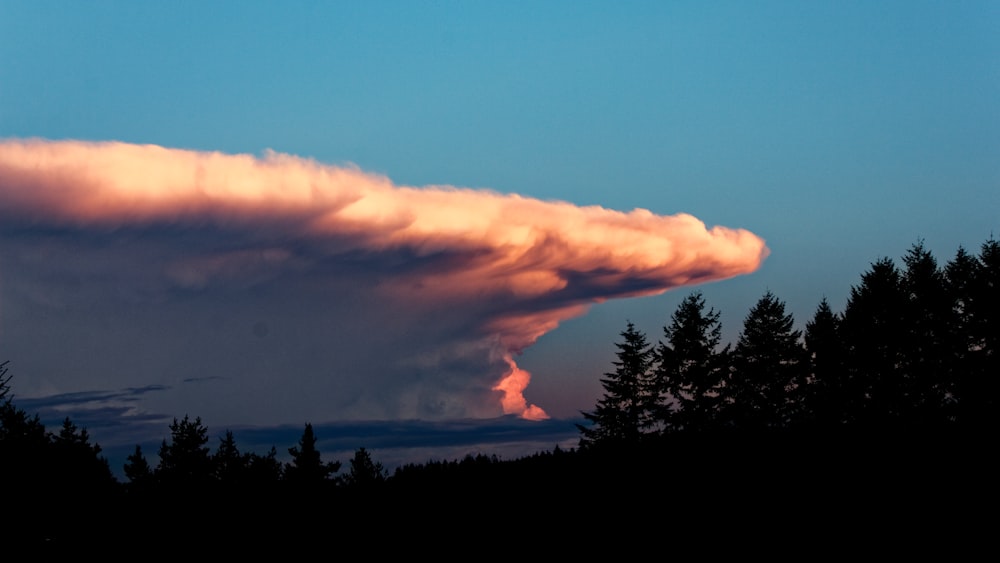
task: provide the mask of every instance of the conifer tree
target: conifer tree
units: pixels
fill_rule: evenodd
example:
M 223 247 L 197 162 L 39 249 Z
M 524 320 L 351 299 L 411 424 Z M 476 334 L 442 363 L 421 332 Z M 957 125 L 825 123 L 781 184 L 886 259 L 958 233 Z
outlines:
M 352 459 L 349 462 L 350 468 L 348 473 L 343 476 L 343 483 L 347 486 L 362 489 L 368 488 L 385 482 L 388 475 L 381 463 L 373 460 L 370 453 L 364 447 L 357 449 Z
M 728 345 L 720 350 L 721 332 L 720 313 L 712 309 L 705 311 L 705 302 L 701 292 L 694 292 L 685 298 L 672 315 L 670 323 L 664 327 L 664 339 L 656 346 L 655 379 L 658 403 L 657 415 L 667 431 L 708 429 L 716 423 L 721 399 L 720 391 L 725 383 L 727 371 L 727 359 L 730 349 Z
M 807 321 L 804 334 L 804 341 L 809 363 L 809 373 L 804 395 L 804 414 L 808 420 L 826 426 L 835 426 L 846 422 L 848 394 L 844 360 L 844 346 L 841 335 L 840 318 L 831 308 L 826 298 L 822 298 L 811 320 Z
M 851 288 L 841 325 L 845 344 L 850 402 L 849 419 L 866 425 L 899 422 L 905 410 L 904 383 L 902 374 L 898 367 L 903 364 L 904 340 L 906 334 L 904 310 L 907 305 L 907 299 L 902 287 L 901 273 L 890 258 L 882 258 L 872 264 L 869 270 L 862 275 L 860 284 Z
M 208 441 L 207 429 L 202 424 L 199 416 L 193 421 L 186 415 L 180 422 L 175 418 L 170 426 L 171 434 L 171 442 L 163 441 L 159 453 L 160 461 L 156 470 L 156 475 L 159 482 L 165 486 L 178 488 L 207 485 L 213 478 L 210 448 L 206 445 Z
M 273 445 L 266 454 L 262 455 L 252 452 L 246 455 L 246 461 L 247 481 L 258 484 L 271 484 L 280 481 L 283 477 L 283 465 L 277 458 L 277 450 Z
M 224 437 L 220 438 L 220 442 L 216 451 L 212 456 L 212 462 L 215 479 L 225 484 L 232 485 L 239 484 L 243 479 L 245 471 L 245 457 L 241 455 L 236 445 L 232 430 L 227 430 Z
M 339 461 L 324 463 L 321 458 L 321 453 L 316 447 L 317 440 L 311 423 L 306 423 L 303 434 L 297 447 L 291 447 L 288 451 L 292 458 L 291 462 L 287 463 L 284 470 L 284 477 L 286 481 L 301 484 L 313 484 L 326 481 L 342 467 Z
M 903 309 L 903 327 L 905 331 L 902 346 L 900 369 L 903 377 L 903 418 L 909 422 L 922 424 L 943 422 L 942 416 L 947 412 L 954 389 L 952 368 L 959 344 L 955 329 L 957 321 L 953 305 L 946 287 L 944 274 L 931 253 L 919 242 L 912 246 L 903 259 L 905 267 L 902 273 L 901 283 L 906 305 Z
M 624 340 L 615 344 L 618 349 L 614 363 L 615 371 L 605 374 L 601 381 L 605 392 L 593 411 L 581 413 L 590 424 L 586 426 L 578 424 L 577 428 L 581 433 L 580 448 L 585 449 L 600 445 L 612 445 L 633 444 L 639 441 L 654 421 L 652 414 L 655 409 L 655 395 L 652 383 L 652 371 L 654 359 L 654 349 L 647 341 L 646 336 L 629 321 L 625 330 L 620 334 Z
M 144 492 L 149 490 L 154 484 L 154 476 L 153 469 L 149 464 L 142 451 L 141 446 L 137 444 L 133 453 L 126 457 L 126 462 L 123 467 L 123 471 L 128 481 L 128 490 L 136 492 Z
M 116 482 L 107 460 L 100 455 L 102 449 L 99 444 L 92 444 L 86 428 L 79 428 L 66 416 L 58 434 L 50 434 L 51 448 L 51 461 L 54 478 L 60 482 L 65 494 L 76 495 L 85 491 L 95 492 L 99 489 L 105 490 L 113 486 Z
M 733 354 L 733 370 L 726 390 L 727 408 L 731 422 L 743 428 L 775 428 L 789 426 L 798 416 L 802 403 L 800 396 L 805 376 L 805 353 L 800 341 L 801 332 L 793 329 L 794 323 L 793 315 L 785 313 L 785 304 L 768 290 L 758 301 L 746 317 Z
M 962 403 L 961 412 L 967 426 L 988 429 L 995 432 L 998 427 L 997 414 L 998 403 L 997 398 L 1000 393 L 1000 241 L 991 238 L 981 246 L 970 294 L 967 318 L 970 351 L 967 375 L 960 391 L 959 399 Z

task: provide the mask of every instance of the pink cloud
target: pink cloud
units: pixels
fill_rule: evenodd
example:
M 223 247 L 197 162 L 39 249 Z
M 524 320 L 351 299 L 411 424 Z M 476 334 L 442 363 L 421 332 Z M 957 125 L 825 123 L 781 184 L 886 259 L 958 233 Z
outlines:
M 25 225 L 87 230 L 134 228 L 212 229 L 240 242 L 236 248 L 175 252 L 167 263 L 155 265 L 165 284 L 194 289 L 246 279 L 278 284 L 283 276 L 359 255 L 381 266 L 369 276 L 372 291 L 402 310 L 468 312 L 462 323 L 472 340 L 489 349 L 496 370 L 468 377 L 490 379 L 482 385 L 504 413 L 544 419 L 544 410 L 525 401 L 523 393 L 531 378 L 512 358 L 564 321 L 585 313 L 590 305 L 612 299 L 658 294 L 676 288 L 755 272 L 769 252 L 763 240 L 747 230 L 707 226 L 688 214 L 658 215 L 643 209 L 623 211 L 450 186 L 398 186 L 384 176 L 273 152 L 257 157 L 110 142 L 15 140 L 0 141 L 0 219 Z

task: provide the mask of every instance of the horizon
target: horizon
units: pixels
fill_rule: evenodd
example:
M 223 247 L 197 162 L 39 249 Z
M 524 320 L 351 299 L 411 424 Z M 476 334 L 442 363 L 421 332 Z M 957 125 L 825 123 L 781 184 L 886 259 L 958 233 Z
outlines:
M 552 429 L 595 407 L 621 331 L 630 320 L 655 343 L 679 302 L 695 290 L 721 315 L 724 342 L 736 342 L 747 312 L 766 291 L 783 300 L 801 330 L 823 298 L 839 313 L 861 274 L 880 258 L 898 260 L 919 241 L 944 265 L 961 247 L 973 254 L 998 231 L 1000 214 L 1000 4 L 986 1 L 962 2 L 675 4 L 652 2 L 421 4 L 393 1 L 369 5 L 248 2 L 54 4 L 0 1 L 0 314 L 0 361 L 10 361 L 13 395 L 56 416 L 70 413 L 101 444 L 120 449 L 132 437 L 166 436 L 172 418 L 200 417 L 213 434 L 232 428 L 292 429 L 312 421 L 348 438 L 366 420 L 369 433 L 409 420 L 414 432 L 480 419 L 486 445 L 490 427 L 516 417 L 524 452 L 561 435 Z M 475 432 L 462 432 L 453 451 L 475 451 Z

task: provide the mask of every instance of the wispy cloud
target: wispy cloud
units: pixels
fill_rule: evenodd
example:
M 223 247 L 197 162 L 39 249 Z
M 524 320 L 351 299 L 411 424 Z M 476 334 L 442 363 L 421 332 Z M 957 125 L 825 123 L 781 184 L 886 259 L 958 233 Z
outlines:
M 0 342 L 33 366 L 33 394 L 140 384 L 171 386 L 171 390 L 148 396 L 150 409 L 215 413 L 224 421 L 250 416 L 273 422 L 293 417 L 359 419 L 489 417 L 506 414 L 544 420 L 544 405 L 532 405 L 523 397 L 532 377 L 514 359 L 542 335 L 604 300 L 647 295 L 753 272 L 769 253 L 763 239 L 746 230 L 707 226 L 690 214 L 658 215 L 639 208 L 628 212 L 449 186 L 399 186 L 383 176 L 270 151 L 259 157 L 120 143 L 10 139 L 0 143 Z M 197 391 L 178 383 L 198 380 Z

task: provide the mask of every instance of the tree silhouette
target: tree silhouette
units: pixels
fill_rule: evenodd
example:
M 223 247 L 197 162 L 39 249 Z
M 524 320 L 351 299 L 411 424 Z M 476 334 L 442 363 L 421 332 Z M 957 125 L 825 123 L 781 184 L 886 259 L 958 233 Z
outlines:
M 743 327 L 733 352 L 733 369 L 726 392 L 730 420 L 738 426 L 746 428 L 775 428 L 788 426 L 798 415 L 797 410 L 802 407 L 801 394 L 806 372 L 805 353 L 800 341 L 801 332 L 793 329 L 794 321 L 792 314 L 785 314 L 785 304 L 768 290 L 758 301 L 745 318 Z
M 361 489 L 366 489 L 376 485 L 384 483 L 388 474 L 380 462 L 375 462 L 368 451 L 364 447 L 357 449 L 349 464 L 350 468 L 348 473 L 343 476 L 343 482 L 346 486 Z
M 652 414 L 655 410 L 655 395 L 652 383 L 652 371 L 655 351 L 647 341 L 645 334 L 637 329 L 632 322 L 628 320 L 626 330 L 620 333 L 623 340 L 615 344 L 618 349 L 614 372 L 606 373 L 601 382 L 605 391 L 603 396 L 598 402 L 594 411 L 582 413 L 583 417 L 590 422 L 590 426 L 576 425 L 581 434 L 580 448 L 584 449 L 603 444 L 625 444 L 638 442 L 644 433 L 654 421 Z
M 246 455 L 246 477 L 249 483 L 266 485 L 275 483 L 279 481 L 283 478 L 283 465 L 277 458 L 277 450 L 273 445 L 268 452 L 262 455 L 252 452 Z
M 661 405 L 657 414 L 669 431 L 708 429 L 716 423 L 721 398 L 720 391 L 725 382 L 729 345 L 720 350 L 721 332 L 720 313 L 712 309 L 705 311 L 705 302 L 701 292 L 694 292 L 686 297 L 671 316 L 670 323 L 663 328 L 665 340 L 660 342 L 656 348 L 655 380 Z
M 11 377 L 8 372 L 8 360 L 0 363 L 0 483 L 19 483 L 21 492 L 30 491 L 37 486 L 43 486 L 44 474 L 48 468 L 46 462 L 50 447 L 49 439 L 45 428 L 37 414 L 32 416 L 14 404 L 10 386 Z
M 65 494 L 79 495 L 87 491 L 93 492 L 97 489 L 110 489 L 116 482 L 107 460 L 99 454 L 103 451 L 98 443 L 91 444 L 89 434 L 85 428 L 79 428 L 66 416 L 58 434 L 50 434 L 52 459 L 52 470 L 56 472 L 55 478 Z
M 901 273 L 891 259 L 883 258 L 872 264 L 869 270 L 862 275 L 860 284 L 852 287 L 842 318 L 842 333 L 846 348 L 847 380 L 850 390 L 851 420 L 867 425 L 882 425 L 898 421 L 903 414 L 905 401 L 902 390 L 906 387 L 898 367 L 903 364 L 904 315 L 907 300 L 902 288 Z
M 200 416 L 192 422 L 186 414 L 180 422 L 175 418 L 170 426 L 171 434 L 171 442 L 163 441 L 159 451 L 160 460 L 156 470 L 157 479 L 161 484 L 173 488 L 204 486 L 211 482 L 213 477 L 211 456 L 209 452 L 207 430 L 202 424 Z
M 941 422 L 941 417 L 950 410 L 950 400 L 954 395 L 954 375 L 951 370 L 959 343 L 953 330 L 957 322 L 954 308 L 945 284 L 945 278 L 935 259 L 921 241 L 912 246 L 903 259 L 905 267 L 901 277 L 901 288 L 904 294 L 906 305 L 903 309 L 903 337 L 900 369 L 903 377 L 903 418 L 923 423 Z
M 231 430 L 227 430 L 223 438 L 220 438 L 220 443 L 212 457 L 212 465 L 214 478 L 221 483 L 228 485 L 238 485 L 242 483 L 246 472 L 246 460 L 237 447 Z
M 126 457 L 126 462 L 123 467 L 123 471 L 128 481 L 128 490 L 135 492 L 147 492 L 155 485 L 153 468 L 149 464 L 144 455 L 141 446 L 137 444 L 133 453 Z
M 804 338 L 810 369 L 804 396 L 806 418 L 822 426 L 835 426 L 846 422 L 849 394 L 845 371 L 844 357 L 845 349 L 842 339 L 840 317 L 835 314 L 824 296 L 814 313 L 813 318 L 806 323 Z
M 340 470 L 341 465 L 339 461 L 324 463 L 321 458 L 321 453 L 316 447 L 317 438 L 315 437 L 312 424 L 307 422 L 297 447 L 291 447 L 288 451 L 292 458 L 291 462 L 287 463 L 284 470 L 284 477 L 286 481 L 299 484 L 314 484 L 328 480 L 335 473 Z

